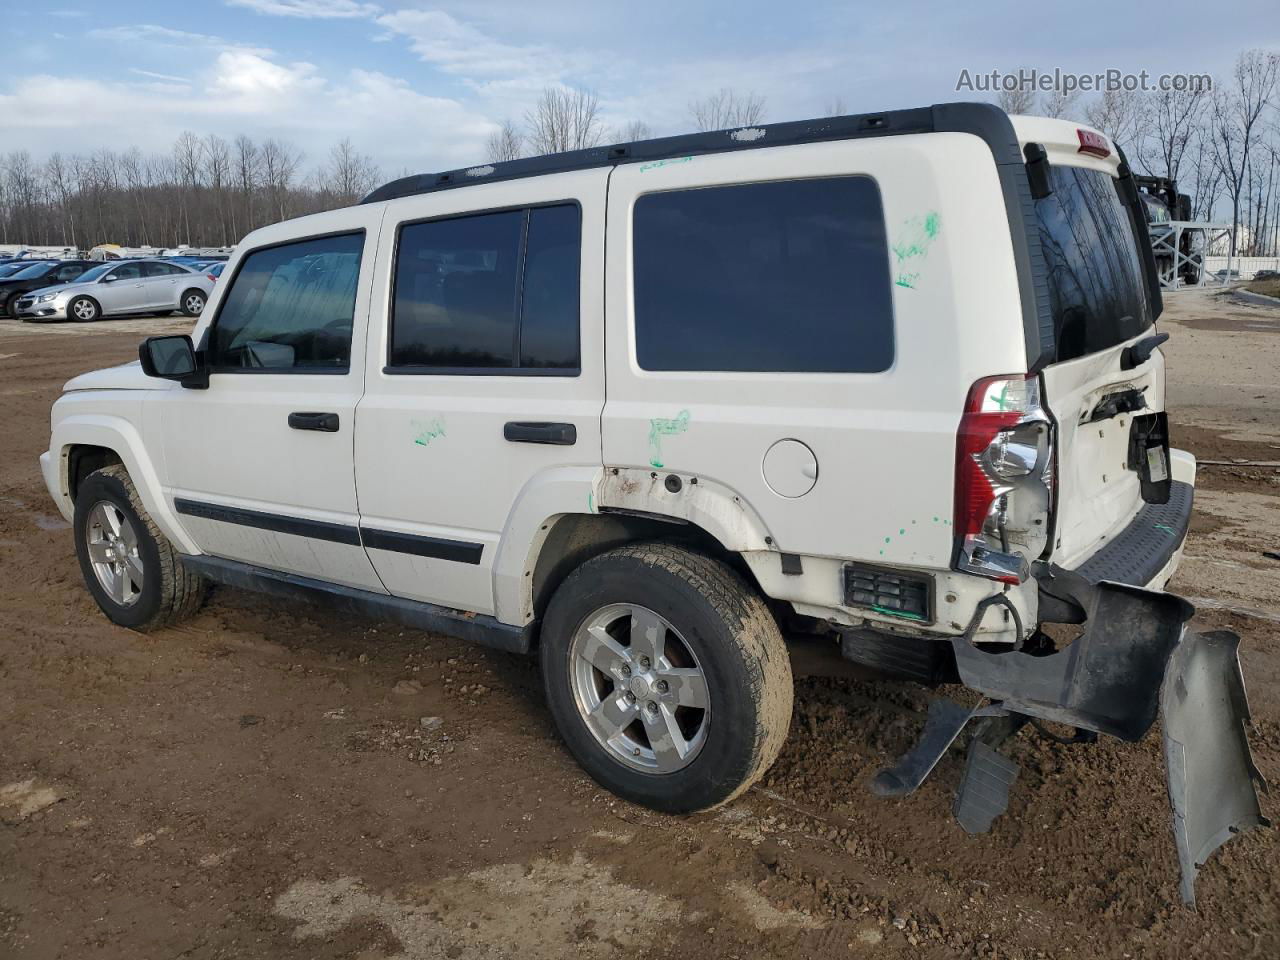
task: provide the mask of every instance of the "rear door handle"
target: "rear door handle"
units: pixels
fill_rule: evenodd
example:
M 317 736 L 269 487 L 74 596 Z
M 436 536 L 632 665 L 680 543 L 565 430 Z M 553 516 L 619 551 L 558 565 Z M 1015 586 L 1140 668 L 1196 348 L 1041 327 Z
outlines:
M 291 429 L 306 430 L 334 433 L 339 431 L 339 417 L 337 413 L 317 412 L 293 412 L 288 415 L 288 424 Z
M 507 422 L 504 426 L 504 436 L 506 441 L 558 445 L 574 445 L 576 441 L 576 426 L 571 423 L 539 422 Z

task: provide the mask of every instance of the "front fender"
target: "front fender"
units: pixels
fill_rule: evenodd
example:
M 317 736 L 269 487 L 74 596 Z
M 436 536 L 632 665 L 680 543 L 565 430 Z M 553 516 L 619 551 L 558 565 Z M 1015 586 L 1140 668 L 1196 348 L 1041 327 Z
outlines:
M 68 471 L 71 448 L 78 445 L 90 445 L 110 449 L 118 455 L 131 477 L 146 510 L 165 536 L 184 554 L 195 555 L 201 552 L 182 527 L 163 496 L 159 475 L 135 425 L 121 416 L 98 412 L 75 412 L 59 418 L 54 427 L 49 450 L 51 460 L 46 473 L 46 482 L 61 513 L 70 520 L 74 512 L 74 504 L 71 499 Z M 141 401 L 136 406 L 141 410 Z

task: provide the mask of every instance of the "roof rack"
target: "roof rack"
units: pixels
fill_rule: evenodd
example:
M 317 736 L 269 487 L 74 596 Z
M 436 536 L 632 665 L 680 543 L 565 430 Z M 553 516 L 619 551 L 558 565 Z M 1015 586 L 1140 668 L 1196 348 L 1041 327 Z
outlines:
M 990 103 L 956 103 L 893 111 L 759 125 L 631 142 L 486 164 L 439 173 L 414 175 L 394 180 L 374 190 L 360 202 L 372 203 L 477 184 L 624 164 L 776 146 L 893 135 L 961 130 L 979 135 L 991 145 L 998 161 L 1009 162 L 1008 147 L 1012 146 L 1014 160 L 1018 159 L 1016 137 L 1004 111 Z

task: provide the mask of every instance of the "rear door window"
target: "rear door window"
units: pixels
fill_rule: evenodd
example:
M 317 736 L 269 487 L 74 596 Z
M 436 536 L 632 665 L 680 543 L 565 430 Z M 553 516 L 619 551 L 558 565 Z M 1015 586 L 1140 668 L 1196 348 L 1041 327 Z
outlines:
M 405 372 L 536 373 L 575 374 L 579 368 L 579 312 L 580 212 L 576 204 L 557 205 L 471 215 L 403 225 L 399 235 L 391 316 L 389 370 Z
M 316 238 L 259 249 L 246 256 L 237 270 L 212 327 L 209 347 L 212 366 L 219 371 L 272 370 L 280 372 L 344 372 L 349 369 L 355 301 L 365 234 L 361 232 Z
M 1153 323 L 1144 273 L 1132 222 L 1117 192 L 1115 179 L 1104 171 L 1061 165 L 1051 166 L 1051 194 L 1035 202 L 1040 238 L 1048 269 L 1048 281 L 1052 313 L 1055 325 L 1058 361 L 1066 361 L 1107 349 L 1138 335 Z
M 643 369 L 657 371 L 812 372 L 857 373 L 883 371 L 893 363 L 894 345 L 890 263 L 882 204 L 877 183 L 865 175 L 711 187 L 647 194 L 637 199 L 634 210 L 634 308 L 637 360 Z

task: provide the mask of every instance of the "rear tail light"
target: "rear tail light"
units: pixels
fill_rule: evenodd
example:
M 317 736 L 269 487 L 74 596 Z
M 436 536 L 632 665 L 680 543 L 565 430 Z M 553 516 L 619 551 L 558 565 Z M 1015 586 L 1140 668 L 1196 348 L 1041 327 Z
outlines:
M 215 282 L 216 284 L 217 277 L 215 274 L 209 273 L 205 275 L 210 282 Z
M 1018 375 L 986 378 L 975 383 L 969 392 L 957 437 L 954 528 L 957 541 L 956 569 L 1007 583 L 1019 584 L 1030 576 L 1030 563 L 1042 555 L 1048 543 L 1053 475 L 1053 425 L 1041 401 L 1040 380 L 1035 376 Z

